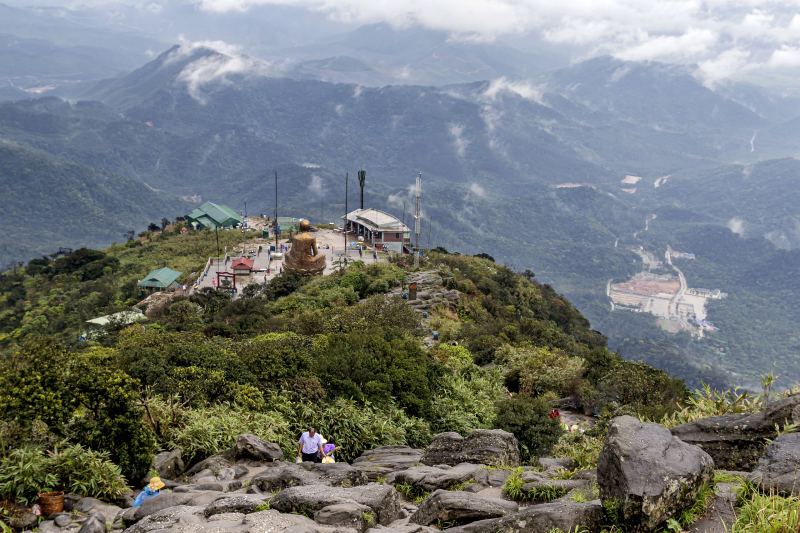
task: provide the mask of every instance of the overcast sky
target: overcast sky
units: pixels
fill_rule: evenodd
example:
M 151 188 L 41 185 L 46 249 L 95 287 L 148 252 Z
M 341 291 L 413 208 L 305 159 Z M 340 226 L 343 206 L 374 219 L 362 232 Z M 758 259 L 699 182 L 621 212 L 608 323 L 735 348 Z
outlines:
M 510 0 L 127 0 L 149 10 L 156 11 L 167 2 L 191 3 L 210 14 L 243 11 L 266 5 L 288 5 L 302 7 L 323 17 L 354 23 L 387 22 L 401 27 L 418 26 L 449 32 L 455 39 L 487 40 L 535 32 L 550 42 L 579 50 L 577 59 L 605 54 L 631 60 L 655 60 L 674 63 L 698 65 L 698 74 L 711 84 L 727 77 L 757 76 L 783 76 L 800 73 L 800 0 Z M 126 0 L 49 0 L 50 4 L 101 4 Z

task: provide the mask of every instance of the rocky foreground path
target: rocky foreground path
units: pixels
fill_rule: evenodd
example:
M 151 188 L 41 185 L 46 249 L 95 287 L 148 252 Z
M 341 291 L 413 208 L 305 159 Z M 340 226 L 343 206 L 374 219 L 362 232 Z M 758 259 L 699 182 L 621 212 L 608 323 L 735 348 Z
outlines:
M 108 504 L 92 498 L 68 497 L 68 510 L 38 525 L 38 531 L 49 533 L 184 533 L 340 532 L 344 533 L 379 532 L 417 533 L 443 530 L 460 533 L 600 531 L 611 519 L 630 532 L 663 530 L 666 521 L 693 504 L 701 490 L 713 482 L 717 456 L 728 466 L 737 450 L 743 462 L 756 468 L 751 472 L 738 472 L 765 490 L 797 495 L 800 490 L 800 434 L 773 435 L 758 448 L 755 441 L 765 436 L 768 424 L 788 413 L 790 423 L 799 412 L 800 396 L 784 400 L 757 415 L 721 417 L 671 430 L 626 416 L 613 419 L 597 469 L 576 470 L 571 460 L 562 458 L 540 458 L 536 466 L 522 466 L 515 436 L 500 430 L 477 430 L 466 437 L 453 433 L 438 434 L 424 451 L 402 446 L 386 446 L 367 451 L 351 464 L 297 464 L 285 460 L 279 447 L 250 435 L 240 435 L 233 450 L 210 457 L 185 471 L 179 449 L 159 454 L 154 466 L 167 481 L 168 490 L 137 508 Z M 718 483 L 715 500 L 702 517 L 685 529 L 694 533 L 728 532 L 735 518 L 736 484 Z M 688 435 L 708 449 L 682 440 L 675 435 Z M 513 475 L 515 491 L 502 489 Z

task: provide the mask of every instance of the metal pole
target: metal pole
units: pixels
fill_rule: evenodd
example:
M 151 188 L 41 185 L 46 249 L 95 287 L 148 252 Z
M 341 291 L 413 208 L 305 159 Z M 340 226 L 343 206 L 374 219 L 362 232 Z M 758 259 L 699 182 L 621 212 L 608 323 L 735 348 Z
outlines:
M 278 253 L 279 251 L 279 245 L 278 241 L 279 239 L 279 235 L 278 228 L 279 230 L 278 221 L 278 175 L 276 170 L 275 173 L 275 180 L 274 184 L 275 194 L 275 207 L 274 216 L 275 238 L 275 252 Z
M 215 225 L 215 232 L 216 242 L 217 256 L 219 259 L 220 255 L 220 250 L 218 234 L 218 227 L 219 226 Z
M 421 214 L 422 188 L 422 178 L 421 173 L 419 173 L 416 180 L 415 201 L 416 199 L 415 208 L 415 248 L 416 248 L 414 260 L 414 267 L 419 268 L 420 252 L 420 244 L 421 222 L 422 215 Z
M 345 216 L 343 224 L 343 234 L 344 242 L 343 255 L 345 266 L 347 262 L 347 229 L 348 221 L 347 217 L 348 213 L 348 196 L 349 178 L 349 174 L 350 173 L 346 172 L 345 185 Z

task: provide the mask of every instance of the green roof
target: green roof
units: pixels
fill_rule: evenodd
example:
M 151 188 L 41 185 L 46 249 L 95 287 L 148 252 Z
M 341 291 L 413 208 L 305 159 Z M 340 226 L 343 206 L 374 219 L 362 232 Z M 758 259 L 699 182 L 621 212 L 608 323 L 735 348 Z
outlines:
M 182 273 L 166 267 L 154 270 L 153 270 L 143 279 L 138 282 L 138 286 L 142 287 L 167 288 L 174 283 L 175 283 Z
M 214 202 L 206 202 L 191 211 L 186 217 L 191 221 L 196 221 L 200 224 L 206 227 L 212 227 L 233 226 L 237 224 L 241 224 L 243 220 L 241 216 L 228 206 L 212 203 Z

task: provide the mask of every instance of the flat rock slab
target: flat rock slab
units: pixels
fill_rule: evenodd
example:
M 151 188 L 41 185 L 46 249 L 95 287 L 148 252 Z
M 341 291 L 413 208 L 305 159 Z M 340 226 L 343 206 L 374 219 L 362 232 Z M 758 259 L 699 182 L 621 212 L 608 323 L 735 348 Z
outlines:
M 699 446 L 709 453 L 714 460 L 717 468 L 736 470 L 752 471 L 757 465 L 759 459 L 764 451 L 767 440 L 777 437 L 776 426 L 783 427 L 787 422 L 800 423 L 800 393 L 771 403 L 766 409 L 756 413 L 717 416 L 702 419 L 677 426 L 671 430 L 673 434 L 685 442 Z
M 147 533 L 152 531 L 169 530 L 178 525 L 188 525 L 197 526 L 205 522 L 203 515 L 204 507 L 198 506 L 177 505 L 175 506 L 156 510 L 144 517 L 135 524 L 125 530 L 125 533 Z
M 367 475 L 370 481 L 375 481 L 380 477 L 385 477 L 389 474 L 396 471 L 406 469 L 420 464 L 423 451 L 405 446 L 384 446 L 378 448 L 366 451 L 353 461 L 353 466 L 362 471 Z
M 410 522 L 422 525 L 429 525 L 446 523 L 461 524 L 475 521 L 503 516 L 510 512 L 517 511 L 518 507 L 516 503 L 501 499 L 484 498 L 476 494 L 462 491 L 453 491 L 437 490 L 424 501 L 410 518 Z
M 496 429 L 494 430 L 476 430 L 464 437 L 457 433 L 451 432 L 442 433 L 434 436 L 430 445 L 426 448 L 421 460 L 424 465 L 440 465 L 444 464 L 454 466 L 461 463 L 468 463 L 498 466 L 502 465 L 511 466 L 517 466 L 521 463 L 517 439 L 510 433 Z
M 290 487 L 280 492 L 271 499 L 270 503 L 273 509 L 286 513 L 298 513 L 312 517 L 315 512 L 331 505 L 354 502 L 371 508 L 376 515 L 377 523 L 386 525 L 398 518 L 401 508 L 400 494 L 392 486 L 376 484 L 368 485 L 348 488 L 332 487 L 324 485 L 314 485 Z
M 604 519 L 602 506 L 599 500 L 585 503 L 567 502 L 554 502 L 527 507 L 514 513 L 510 513 L 500 518 L 490 519 L 474 522 L 458 527 L 444 530 L 453 533 L 550 533 L 555 530 L 566 532 L 586 530 L 592 532 L 600 531 Z
M 391 474 L 387 477 L 387 482 L 394 485 L 399 484 L 409 484 L 415 488 L 430 492 L 440 489 L 449 489 L 456 485 L 474 480 L 485 469 L 480 465 L 464 463 L 451 467 L 445 465 L 441 467 L 423 465 L 417 466 Z
M 238 494 L 234 495 L 221 497 L 215 500 L 205 509 L 204 513 L 206 517 L 223 513 L 241 513 L 248 514 L 253 512 L 268 499 L 264 496 L 247 494 Z
M 367 484 L 369 480 L 364 472 L 346 463 L 323 464 L 307 463 L 296 464 L 279 462 L 266 468 L 256 477 L 252 479 L 252 484 L 263 491 L 272 492 L 295 486 L 310 485 L 324 485 L 340 487 L 349 487 Z

